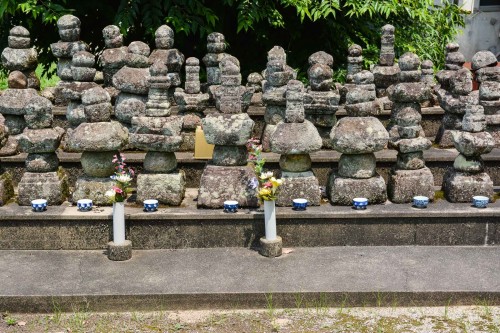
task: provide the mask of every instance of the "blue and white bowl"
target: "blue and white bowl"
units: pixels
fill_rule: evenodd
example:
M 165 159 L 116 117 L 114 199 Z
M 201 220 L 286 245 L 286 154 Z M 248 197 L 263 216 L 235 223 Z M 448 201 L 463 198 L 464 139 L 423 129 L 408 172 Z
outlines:
M 147 199 L 149 200 L 144 200 L 143 205 L 144 203 L 144 210 L 147 212 L 153 212 L 157 210 L 158 208 L 158 200 L 154 199 Z
M 473 203 L 474 207 L 481 208 L 486 208 L 489 202 L 489 198 L 485 196 L 473 196 Z
M 413 198 L 413 206 L 417 208 L 425 208 L 428 206 L 429 202 L 429 198 L 425 196 L 416 196 L 414 197 Z
M 93 203 L 91 199 L 81 199 L 77 201 L 77 209 L 83 212 L 89 211 L 92 209 Z
M 293 199 L 292 203 L 294 211 L 295 210 L 302 211 L 306 210 L 306 209 L 308 205 L 308 200 L 303 198 L 299 198 L 297 199 Z
M 38 212 L 42 212 L 46 210 L 47 208 L 47 200 L 43 199 L 34 199 L 36 200 L 32 200 L 31 203 L 33 211 Z
M 366 209 L 366 208 L 368 204 L 368 199 L 366 198 L 354 198 L 353 201 L 353 206 L 354 208 L 359 210 Z
M 224 212 L 229 213 L 236 213 L 238 208 L 238 202 L 233 200 L 227 200 L 229 201 L 224 201 Z

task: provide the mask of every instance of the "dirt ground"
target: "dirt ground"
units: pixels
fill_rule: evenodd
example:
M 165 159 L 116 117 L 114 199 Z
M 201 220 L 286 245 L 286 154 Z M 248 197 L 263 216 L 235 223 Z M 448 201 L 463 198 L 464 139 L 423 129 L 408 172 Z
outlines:
M 289 309 L 275 309 L 271 307 L 261 310 L 207 311 L 143 312 L 101 313 L 78 311 L 71 313 L 54 312 L 47 314 L 20 314 L 3 313 L 0 319 L 0 333 L 35 332 L 61 333 L 78 332 L 192 332 L 242 333 L 263 332 L 354 332 L 358 333 L 369 332 L 381 333 L 422 332 L 500 332 L 500 307 L 485 304 L 470 307 L 356 308 L 326 308 L 321 306 Z

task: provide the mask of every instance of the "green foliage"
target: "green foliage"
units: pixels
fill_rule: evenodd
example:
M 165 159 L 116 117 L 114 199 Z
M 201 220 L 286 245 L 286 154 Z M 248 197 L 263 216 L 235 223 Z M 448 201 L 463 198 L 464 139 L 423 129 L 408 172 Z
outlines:
M 214 31 L 223 32 L 230 47 L 227 51 L 240 59 L 243 76 L 265 68 L 267 51 L 274 45 L 282 45 L 289 55 L 287 61 L 294 68 L 298 68 L 303 81 L 307 70 L 307 57 L 314 52 L 323 50 L 333 55 L 335 60 L 335 78 L 342 81 L 345 77 L 347 50 L 351 43 L 362 45 L 366 68 L 378 62 L 380 43 L 380 28 L 388 22 L 396 27 L 396 41 L 395 48 L 397 57 L 408 51 L 415 52 L 423 59 L 431 59 L 438 68 L 444 64 L 445 45 L 454 38 L 464 24 L 463 10 L 446 0 L 439 6 L 434 5 L 434 0 L 379 0 L 375 1 L 355 0 L 152 0 L 1 0 L 0 5 L 0 48 L 5 48 L 9 29 L 16 24 L 26 26 L 31 32 L 40 55 L 39 59 L 42 64 L 49 64 L 55 61 L 50 51 L 50 44 L 59 40 L 56 24 L 57 18 L 70 12 L 82 20 L 81 39 L 89 43 L 92 51 L 97 53 L 103 48 L 102 29 L 109 24 L 117 24 L 126 38 L 126 43 L 135 40 L 142 40 L 154 47 L 154 31 L 162 24 L 169 24 L 176 33 L 176 47 L 187 56 L 203 57 L 206 52 L 205 39 L 207 34 Z M 54 73 L 53 67 L 47 66 L 45 72 Z

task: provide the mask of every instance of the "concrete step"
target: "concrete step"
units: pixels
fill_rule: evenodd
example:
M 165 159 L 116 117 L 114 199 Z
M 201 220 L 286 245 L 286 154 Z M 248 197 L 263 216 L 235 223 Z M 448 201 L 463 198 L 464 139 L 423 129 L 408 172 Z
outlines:
M 260 308 L 321 308 L 333 306 L 349 307 L 356 306 L 402 306 L 487 304 L 500 305 L 500 251 L 495 247 L 444 247 L 410 246 L 406 247 L 343 247 L 297 248 L 285 249 L 287 253 L 278 258 L 271 259 L 260 256 L 257 252 L 243 248 L 164 250 L 135 250 L 131 260 L 124 262 L 112 262 L 100 251 L 0 251 L 0 312 L 119 311 Z
M 427 164 L 434 176 L 434 182 L 435 186 L 441 186 L 443 176 L 447 168 L 453 167 L 453 162 L 458 153 L 454 148 L 442 149 L 434 147 L 423 153 Z M 312 168 L 321 186 L 326 186 L 328 176 L 332 169 L 337 167 L 340 153 L 330 150 L 323 150 L 310 154 L 313 162 Z M 192 152 L 177 152 L 178 168 L 186 172 L 187 187 L 199 187 L 200 179 L 207 160 L 195 159 Z M 58 150 L 60 165 L 68 172 L 70 186 L 74 186 L 77 177 L 83 174 L 80 162 L 81 153 L 68 153 Z M 25 171 L 24 164 L 27 154 L 22 153 L 15 156 L 5 157 L 0 157 L 0 168 L 12 174 L 15 185 L 19 182 Z M 500 186 L 500 148 L 495 148 L 491 153 L 481 156 L 485 162 L 485 171 L 489 174 L 495 185 Z M 396 163 L 397 151 L 385 149 L 375 153 L 377 160 L 377 171 L 386 180 L 391 169 Z M 137 151 L 124 151 L 128 164 L 140 171 L 142 167 L 145 153 Z M 265 153 L 263 155 L 266 160 L 266 168 L 275 172 L 279 172 L 279 154 Z
M 442 199 L 430 204 L 426 209 L 413 208 L 410 204 L 395 204 L 373 205 L 362 211 L 355 210 L 350 207 L 333 206 L 327 201 L 316 207 L 308 207 L 306 211 L 295 211 L 288 207 L 277 207 L 277 228 L 285 247 L 360 246 L 393 246 L 412 245 L 437 246 L 472 245 L 491 246 L 500 244 L 500 199 L 483 209 L 474 208 L 468 203 L 450 203 Z M 131 240 L 135 249 L 168 249 L 234 247 L 249 248 L 258 246 L 259 238 L 264 235 L 264 210 L 254 209 L 241 209 L 235 214 L 225 213 L 221 210 L 196 209 L 197 189 L 188 189 L 185 199 L 180 207 L 160 207 L 157 212 L 147 213 L 133 202 L 127 203 L 125 212 L 127 239 Z M 0 249 L 6 250 L 105 249 L 112 233 L 112 207 L 95 207 L 89 212 L 81 212 L 67 202 L 60 206 L 52 206 L 42 213 L 33 212 L 30 207 L 21 207 L 13 203 L 0 207 Z

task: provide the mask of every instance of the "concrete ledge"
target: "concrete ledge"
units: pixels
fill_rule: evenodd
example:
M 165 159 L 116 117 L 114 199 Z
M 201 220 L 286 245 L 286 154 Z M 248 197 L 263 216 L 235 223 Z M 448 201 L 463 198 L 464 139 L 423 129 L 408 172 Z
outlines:
M 290 249 L 280 257 L 270 260 L 261 256 L 255 251 L 240 248 L 136 251 L 132 259 L 125 262 L 112 262 L 100 251 L 0 251 L 0 311 L 14 312 L 177 310 L 196 309 L 267 308 L 271 302 L 273 308 L 312 308 L 334 306 L 401 306 L 464 305 L 479 304 L 500 305 L 500 252 L 494 247 L 344 247 L 300 248 Z
M 439 200 L 425 209 L 412 208 L 410 204 L 397 204 L 373 205 L 362 211 L 354 210 L 350 207 L 335 206 L 325 203 L 317 207 L 310 207 L 303 212 L 284 207 L 277 207 L 278 235 L 283 237 L 283 247 L 298 246 L 427 245 L 500 245 L 500 201 L 491 204 L 485 209 L 477 209 L 468 204 L 454 204 Z M 243 209 L 234 214 L 227 214 L 220 210 L 196 209 L 196 189 L 188 189 L 186 198 L 181 207 L 160 207 L 157 212 L 147 213 L 133 203 L 126 206 L 126 238 L 132 241 L 134 249 L 175 249 L 180 248 L 255 247 L 259 246 L 259 238 L 264 235 L 264 211 Z M 112 207 L 95 207 L 91 212 L 79 212 L 76 207 L 66 203 L 60 206 L 52 206 L 42 213 L 31 212 L 31 208 L 10 204 L 0 208 L 0 249 L 104 249 L 111 239 L 112 219 Z

